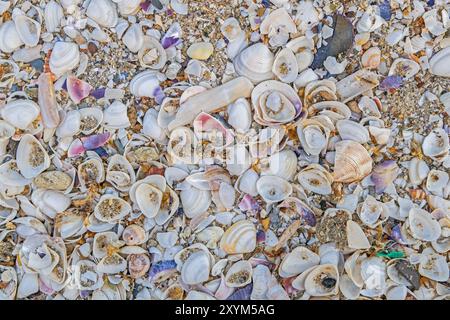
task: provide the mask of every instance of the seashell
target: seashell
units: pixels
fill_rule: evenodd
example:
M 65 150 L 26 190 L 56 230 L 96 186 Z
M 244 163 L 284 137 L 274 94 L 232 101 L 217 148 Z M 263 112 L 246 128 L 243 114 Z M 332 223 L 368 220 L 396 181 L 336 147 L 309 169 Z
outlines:
M 200 42 L 196 43 L 193 43 L 187 50 L 187 54 L 191 59 L 202 60 L 207 60 L 212 54 L 214 50 L 214 48 L 212 44 L 208 42 Z
M 342 140 L 352 140 L 357 142 L 361 144 L 367 143 L 370 139 L 369 132 L 365 127 L 360 124 L 350 120 L 340 120 L 336 122 L 336 127 Z
M 94 290 L 98 289 L 103 286 L 103 281 L 102 274 L 97 272 L 97 267 L 95 263 L 89 260 L 80 260 L 75 264 L 74 271 L 75 269 L 74 276 L 75 282 L 79 290 Z
M 38 278 L 39 276 L 38 274 L 30 273 L 25 273 L 22 278 L 18 285 L 17 290 L 16 298 L 18 299 L 25 298 L 35 293 L 39 292 L 39 282 Z
M 374 168 L 371 176 L 371 180 L 375 185 L 375 190 L 377 194 L 383 193 L 393 182 L 396 178 L 399 172 L 399 168 L 394 160 L 386 160 L 381 163 L 377 164 Z
M 239 177 L 235 184 L 236 189 L 242 193 L 247 194 L 254 197 L 258 195 L 258 193 L 256 187 L 257 180 L 259 179 L 259 175 L 252 169 L 248 169 L 241 175 Z
M 13 10 L 12 18 L 15 24 L 15 27 L 18 34 L 22 41 L 26 46 L 33 47 L 37 45 L 39 41 L 40 37 L 41 26 L 40 23 L 34 20 L 27 16 L 24 12 L 17 8 Z
M 352 249 L 368 249 L 371 247 L 369 242 L 363 231 L 359 225 L 359 224 L 351 220 L 347 220 L 346 228 L 348 247 Z
M 367 96 L 363 96 L 358 103 L 358 107 L 366 117 L 373 116 L 378 118 L 382 117 L 379 109 L 379 105 L 376 100 L 368 97 Z
M 345 103 L 366 92 L 371 90 L 379 85 L 378 75 L 368 70 L 362 69 L 341 80 L 336 84 L 337 95 L 339 96 L 341 102 Z
M 111 274 L 115 274 L 126 270 L 127 266 L 127 263 L 125 259 L 118 254 L 114 253 L 110 255 L 107 255 L 101 259 L 97 266 L 96 270 L 100 273 Z
M 436 170 L 434 169 L 429 172 L 428 177 L 426 183 L 426 188 L 431 192 L 436 195 L 441 196 L 443 196 L 444 192 L 444 190 L 447 186 L 449 183 L 449 174 L 446 172 L 440 170 Z
M 58 77 L 75 68 L 78 64 L 80 60 L 80 54 L 78 45 L 76 43 L 57 41 L 54 46 L 50 57 L 49 64 L 50 70 Z
M 22 137 L 17 148 L 16 155 L 17 166 L 20 172 L 25 178 L 30 179 L 35 177 L 47 169 L 50 165 L 50 159 L 47 153 L 43 147 L 37 139 L 33 136 L 29 134 L 22 135 Z
M 444 160 L 449 153 L 449 137 L 447 133 L 442 129 L 433 129 L 430 133 L 423 141 L 422 146 L 423 153 L 427 156 L 436 161 L 441 162 Z
M 272 79 L 274 76 L 272 69 L 274 62 L 274 56 L 267 46 L 261 43 L 257 43 L 245 49 L 235 58 L 234 63 L 235 70 L 238 75 L 244 76 L 250 80 L 255 84 L 259 83 L 266 80 Z
M 244 98 L 240 98 L 235 101 L 228 106 L 227 111 L 228 117 L 227 121 L 229 125 L 233 127 L 238 133 L 246 133 L 250 129 L 252 122 L 252 114 L 249 102 Z
M 103 27 L 111 28 L 116 26 L 118 22 L 118 14 L 116 6 L 111 0 L 92 0 L 89 4 L 86 11 L 86 15 L 93 20 Z
M 23 177 L 18 171 L 17 164 L 15 160 L 10 160 L 0 165 L 0 177 L 3 185 L 10 186 L 19 187 L 27 185 L 31 182 L 30 180 Z
M 358 298 L 360 294 L 361 288 L 356 285 L 347 274 L 343 274 L 340 278 L 339 285 L 339 289 L 345 298 L 350 300 L 354 300 Z
M 144 34 L 140 25 L 138 24 L 132 24 L 127 30 L 124 35 L 123 34 L 122 40 L 125 45 L 131 52 L 136 53 L 141 49 L 144 44 Z M 123 1 L 120 3 L 125 3 L 129 1 L 127 1 Z
M 359 33 L 372 32 L 373 32 L 379 28 L 383 25 L 383 20 L 380 16 L 376 14 L 372 8 L 373 7 L 368 7 L 368 8 L 361 17 L 356 25 L 357 29 Z
M 81 121 L 80 120 L 80 115 L 78 111 L 79 110 L 72 110 L 68 112 L 67 112 L 64 117 L 61 123 L 57 128 L 56 131 L 56 135 L 61 138 L 72 137 L 78 134 L 80 130 Z
M 154 71 L 145 71 L 136 75 L 131 81 L 129 86 L 131 94 L 137 97 L 148 97 L 153 98 L 157 95 L 159 90 L 160 90 L 159 81 Z
M 415 76 L 420 70 L 420 66 L 418 63 L 413 60 L 401 58 L 397 58 L 399 59 L 394 60 L 389 71 L 389 76 L 397 75 L 403 78 L 403 80 L 407 80 Z
M 387 216 L 388 210 L 384 203 L 377 201 L 372 195 L 368 195 L 364 201 L 358 209 L 358 215 L 362 222 L 372 228 L 376 227 L 379 223 L 380 217 L 385 218 L 389 217 Z
M 0 290 L 0 300 L 14 300 L 16 295 L 18 284 L 17 274 L 14 268 L 12 267 L 4 266 L 0 266 L 0 278 L 2 283 L 2 287 Z M 22 279 L 23 283 L 24 279 Z
M 59 125 L 60 119 L 58 111 L 58 105 L 56 100 L 55 89 L 53 83 L 53 75 L 49 72 L 43 72 L 38 78 L 38 101 L 40 108 L 43 127 L 52 129 L 57 127 Z
M 430 213 L 422 209 L 416 208 L 412 208 L 409 212 L 408 220 L 410 232 L 413 237 L 419 240 L 426 241 L 435 241 L 440 237 L 441 233 L 441 227 L 438 221 L 436 221 Z
M 256 188 L 258 193 L 265 201 L 269 203 L 278 202 L 282 201 L 291 195 L 292 191 L 293 191 L 292 186 L 289 182 L 282 178 L 277 176 L 266 175 L 259 178 L 256 184 Z
M 141 4 L 141 0 L 122 0 L 120 1 L 113 1 L 117 3 L 117 4 L 119 12 L 122 16 L 134 15 L 135 14 L 141 9 L 140 4 Z
M 375 140 L 377 144 L 384 145 L 386 145 L 389 141 L 389 139 L 391 135 L 391 129 L 385 128 L 381 128 L 373 126 L 369 126 L 368 129 L 371 136 Z
M 3 120 L 0 120 L 0 156 L 2 156 L 6 153 L 8 144 L 9 144 L 10 138 L 15 135 L 16 130 L 14 127 L 7 122 Z
M 426 162 L 423 160 L 417 158 L 413 158 L 410 162 L 408 167 L 409 177 L 410 182 L 414 185 L 420 185 L 425 178 L 427 177 L 430 170 Z
M 26 130 L 37 118 L 40 112 L 39 106 L 31 100 L 25 99 L 19 99 L 8 102 L 1 110 L 1 114 L 2 118 L 15 127 L 22 130 Z
M 319 165 L 315 164 L 311 164 L 302 170 L 298 175 L 298 180 L 302 187 L 311 192 L 323 195 L 327 195 L 332 193 L 331 185 L 333 181 L 333 177 L 326 169 Z
M 193 148 L 197 145 L 198 141 L 194 133 L 189 128 L 185 127 L 179 127 L 172 131 L 170 135 L 168 144 L 167 151 L 174 161 L 186 164 L 196 163 L 196 156 Z
M 372 170 L 372 159 L 366 149 L 360 144 L 353 141 L 347 140 L 336 143 L 336 152 L 334 170 L 333 175 L 334 181 L 338 182 L 349 183 L 359 181 L 368 175 Z
M 361 293 L 364 295 L 374 296 L 381 295 L 385 291 L 386 279 L 386 265 L 382 258 L 378 257 L 370 257 L 362 261 L 361 266 L 361 276 L 363 280 L 365 285 L 365 289 Z
M 302 110 L 302 104 L 296 92 L 288 85 L 274 80 L 270 80 L 261 83 L 254 88 L 251 95 L 252 104 L 255 110 L 255 113 L 254 117 L 255 121 L 263 125 L 277 125 L 291 122 L 299 116 Z
M 56 31 L 60 27 L 61 21 L 64 16 L 63 8 L 56 1 L 52 0 L 45 6 L 44 15 L 45 23 L 47 31 L 52 33 Z
M 369 69 L 376 69 L 380 65 L 381 59 L 381 50 L 377 47 L 372 47 L 365 51 L 361 58 L 361 62 L 363 67 Z
M 157 70 L 163 68 L 167 61 L 167 55 L 165 50 L 156 38 L 149 36 L 144 36 L 143 44 L 139 50 L 138 54 L 138 58 L 142 67 Z
M 419 269 L 418 270 L 421 275 L 435 281 L 444 282 L 448 281 L 449 277 L 449 269 L 448 264 L 445 257 L 437 254 L 430 254 L 425 256 L 422 260 L 419 265 Z
M 269 158 L 269 170 L 270 174 L 284 179 L 290 181 L 296 173 L 297 167 L 297 157 L 295 153 L 291 150 L 283 150 L 278 153 L 272 154 Z
M 256 230 L 254 224 L 247 220 L 242 220 L 235 223 L 227 229 L 221 239 L 220 243 L 220 247 L 225 253 L 230 254 L 237 254 L 253 252 L 256 246 Z
M 252 266 L 250 262 L 245 260 L 241 260 L 232 265 L 228 271 L 225 276 L 225 283 L 228 287 L 233 288 L 237 288 L 244 287 L 252 281 L 252 277 L 253 271 Z
M 51 218 L 55 217 L 57 213 L 65 211 L 70 206 L 71 202 L 70 198 L 62 193 L 57 191 L 53 190 L 38 189 L 33 192 L 31 196 L 31 199 L 35 205 L 39 208 L 42 213 Z
M 103 195 L 95 207 L 94 211 L 94 215 L 97 219 L 101 221 L 110 223 L 115 222 L 123 218 L 131 212 L 131 207 L 129 203 L 120 198 L 116 196 L 110 195 Z
M 105 232 L 100 232 L 95 234 L 94 237 L 92 247 L 92 253 L 95 258 L 100 259 L 106 256 L 107 256 L 108 250 L 108 246 L 118 242 L 118 237 L 116 233 L 109 231 Z
M 312 296 L 317 296 L 317 297 L 333 295 L 337 294 L 339 286 L 339 273 L 336 266 L 329 264 L 325 264 L 314 267 L 305 278 L 304 286 L 306 293 Z
M 301 143 L 303 149 L 310 155 L 318 155 L 322 152 L 326 150 L 328 144 L 328 140 L 330 135 L 330 129 L 317 120 L 320 118 L 312 118 L 310 119 L 306 119 L 300 122 L 297 127 L 297 134 Z
M 86 216 L 82 214 L 78 214 L 73 212 L 67 211 L 61 211 L 55 214 L 55 234 L 64 239 L 75 237 L 87 231 L 86 230 L 84 223 Z M 51 201 L 55 202 L 55 199 L 51 199 Z M 59 211 L 59 209 L 52 209 L 56 211 Z M 70 198 L 69 200 L 69 206 L 70 204 Z
M 128 261 L 128 270 L 130 274 L 131 278 L 136 279 L 142 277 L 147 273 L 150 268 L 150 264 L 151 264 L 150 260 L 147 254 L 130 254 L 127 259 Z
M 127 159 L 121 155 L 117 154 L 109 158 L 106 176 L 106 180 L 114 186 L 117 190 L 124 192 L 128 191 L 131 186 L 136 180 L 134 169 Z
M 251 82 L 243 76 L 229 81 L 224 84 L 209 90 L 197 94 L 189 98 L 181 104 L 181 106 L 177 111 L 175 119 L 169 123 L 168 129 L 171 131 L 175 128 L 192 122 L 198 114 L 202 112 L 209 113 L 213 113 L 222 108 L 227 106 L 240 98 L 248 98 L 253 90 L 253 86 Z
M 81 80 L 80 80 L 73 76 L 68 76 L 66 81 L 66 85 L 68 93 L 73 102 L 77 104 L 81 102 L 84 98 L 88 97 L 93 89 L 89 84 Z
M 298 75 L 299 71 L 298 62 L 297 64 L 297 59 L 292 50 L 288 48 L 284 48 L 276 55 L 272 69 L 273 74 L 278 77 L 280 81 L 287 83 L 291 83 L 295 81 Z
M 208 280 L 211 267 L 211 263 L 210 258 L 206 252 L 201 250 L 190 255 L 187 259 L 183 264 L 181 271 L 181 278 L 183 282 L 189 285 L 199 284 L 204 282 Z
M 319 256 L 310 250 L 304 247 L 297 247 L 294 249 L 284 257 L 280 265 L 279 269 L 279 273 L 281 277 L 285 278 L 289 278 L 297 275 L 319 264 L 320 260 Z
M 141 226 L 134 224 L 127 226 L 122 233 L 122 239 L 124 240 L 125 244 L 131 246 L 136 245 L 140 245 L 146 242 L 147 238 L 147 234 L 145 230 Z
M 430 66 L 430 72 L 435 75 L 439 76 L 448 77 L 450 76 L 450 70 L 447 63 L 448 57 L 450 53 L 450 48 L 447 47 L 438 52 L 434 55 L 431 58 L 429 62 Z
M 280 46 L 285 44 L 289 40 L 289 35 L 297 32 L 296 24 L 288 13 L 285 8 L 280 8 L 271 12 L 262 22 L 260 26 L 260 34 L 269 36 L 269 41 L 272 46 Z
M 131 125 L 128 117 L 127 110 L 127 106 L 119 101 L 114 101 L 111 105 L 104 110 L 103 115 L 103 120 L 102 124 L 107 128 L 116 129 L 121 129 L 129 127 Z
M 182 190 L 180 194 L 180 199 L 184 209 L 184 212 L 188 218 L 193 218 L 198 215 L 207 211 L 211 203 L 211 195 L 209 191 L 201 190 L 191 186 L 185 190 Z
M 95 153 L 89 152 L 87 159 L 78 166 L 77 174 L 80 184 L 80 189 L 85 189 L 87 184 L 94 183 L 100 183 L 104 181 L 105 177 L 104 169 L 102 161 L 100 157 Z
M 86 108 L 83 108 L 78 110 L 80 114 L 80 131 L 85 135 L 89 135 L 93 133 L 103 121 L 103 112 L 100 108 L 94 107 L 90 107 Z
M 4 21 L 0 26 L 0 50 L 6 53 L 11 53 L 13 52 L 24 44 L 16 29 L 15 25 L 13 21 Z

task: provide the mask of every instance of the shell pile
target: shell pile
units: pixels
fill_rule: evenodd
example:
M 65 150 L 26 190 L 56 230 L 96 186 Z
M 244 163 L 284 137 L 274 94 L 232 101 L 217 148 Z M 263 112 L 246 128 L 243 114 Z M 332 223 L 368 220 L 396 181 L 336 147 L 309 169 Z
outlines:
M 255 299 L 386 299 L 390 300 L 449 299 L 450 198 L 449 157 L 450 111 L 450 25 L 448 1 L 236 0 L 232 1 L 140 0 L 1 0 L 0 5 L 0 279 L 0 300 L 17 299 L 133 299 Z

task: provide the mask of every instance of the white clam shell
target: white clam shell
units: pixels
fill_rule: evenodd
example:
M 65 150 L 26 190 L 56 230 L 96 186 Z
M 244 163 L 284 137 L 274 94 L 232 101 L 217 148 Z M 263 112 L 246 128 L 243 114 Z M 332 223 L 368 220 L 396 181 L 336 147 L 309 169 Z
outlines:
M 346 228 L 348 247 L 352 249 L 368 249 L 370 248 L 370 244 L 367 238 L 359 224 L 351 220 L 347 220 Z
M 253 223 L 247 220 L 242 220 L 235 223 L 226 230 L 220 242 L 220 248 L 228 254 L 234 254 L 247 253 L 251 252 L 255 249 L 256 245 L 256 229 Z
M 106 175 L 106 181 L 110 182 L 114 187 L 123 192 L 128 191 L 131 186 L 135 181 L 136 179 L 134 170 L 132 166 L 125 156 L 117 154 L 109 158 Z
M 257 182 L 256 187 L 258 193 L 265 201 L 269 203 L 282 201 L 291 195 L 292 191 L 293 191 L 292 186 L 289 182 L 284 179 L 280 177 L 276 176 L 266 175 L 268 176 L 263 176 L 259 178 Z
M 80 164 L 77 169 L 77 175 L 80 182 L 80 187 L 83 191 L 86 187 L 86 185 L 92 182 L 99 183 L 103 182 L 105 178 L 105 173 L 102 161 L 100 157 L 94 152 L 88 151 L 87 154 L 88 156 L 85 161 Z
M 157 111 L 153 109 L 149 109 L 146 113 L 144 117 L 143 124 L 142 133 L 152 138 L 156 141 L 160 143 L 166 143 L 167 141 L 167 137 L 165 132 L 164 129 L 160 127 L 157 120 L 158 116 L 158 112 Z
M 280 265 L 279 269 L 279 273 L 281 277 L 285 278 L 289 278 L 297 275 L 305 271 L 310 268 L 319 264 L 320 260 L 319 255 L 304 247 L 297 247 L 286 255 L 283 259 Z
M 297 134 L 304 150 L 310 155 L 318 155 L 325 150 L 326 150 L 328 143 L 330 133 L 330 129 L 317 120 L 319 120 L 319 118 L 314 119 L 312 118 L 301 121 L 297 127 Z
M 103 279 L 102 274 L 97 272 L 97 267 L 95 263 L 89 260 L 79 260 L 75 265 L 75 271 L 74 276 L 75 282 L 79 290 L 94 290 L 98 289 L 103 286 Z
M 292 180 L 297 170 L 297 156 L 294 151 L 290 150 L 283 150 L 279 152 L 274 154 L 269 157 L 269 170 L 270 174 L 284 179 L 290 181 Z
M 103 115 L 103 120 L 102 124 L 107 128 L 116 129 L 120 129 L 129 127 L 131 125 L 127 113 L 128 109 L 126 105 L 119 101 L 114 101 L 111 105 L 104 110 Z
M 51 0 L 45 7 L 44 13 L 45 25 L 48 32 L 56 32 L 59 27 L 61 23 L 61 21 L 64 16 L 64 14 L 62 6 L 56 2 L 57 1 Z
M 75 68 L 78 64 L 80 60 L 80 54 L 78 45 L 76 43 L 59 41 L 54 44 L 49 63 L 50 70 L 58 77 L 71 70 Z
M 252 266 L 250 262 L 245 260 L 241 260 L 232 265 L 225 275 L 225 282 L 228 287 L 233 288 L 237 288 L 242 287 L 248 284 L 252 281 L 252 277 L 253 271 Z
M 17 148 L 16 155 L 17 166 L 20 172 L 24 177 L 29 179 L 35 177 L 39 174 L 47 169 L 50 165 L 50 159 L 46 151 L 38 140 L 33 136 L 29 134 L 25 134 L 21 139 Z
M 118 1 L 113 1 L 117 3 L 118 9 L 120 14 L 124 16 L 132 15 L 138 12 L 140 8 L 140 6 L 141 0 L 122 0 Z
M 61 192 L 53 190 L 37 189 L 39 190 L 34 191 L 31 197 L 31 199 L 35 205 L 39 208 L 42 213 L 51 218 L 55 217 L 57 213 L 65 211 L 69 207 L 71 203 L 71 199 L 67 196 Z
M 410 230 L 413 237 L 419 240 L 428 241 L 434 241 L 438 239 L 441 234 L 441 227 L 438 221 L 436 221 L 430 213 L 422 209 L 416 208 L 412 208 L 409 213 L 408 219 L 409 225 Z
M 444 195 L 444 189 L 448 186 L 449 182 L 449 175 L 447 172 L 433 169 L 429 173 L 426 182 L 426 188 L 435 195 L 442 196 Z
M 327 264 L 319 265 L 315 267 L 308 274 L 305 279 L 304 286 L 306 293 L 312 296 L 327 296 L 336 294 L 338 292 L 339 284 L 339 273 L 335 265 Z M 323 283 L 328 280 L 329 278 L 331 283 L 334 279 L 334 285 L 327 287 Z
M 131 207 L 129 203 L 118 197 L 113 195 L 103 195 L 95 207 L 94 212 L 95 217 L 99 220 L 103 222 L 108 222 L 110 223 L 115 222 L 123 218 L 131 212 Z
M 6 53 L 10 53 L 14 51 L 24 44 L 16 29 L 15 25 L 13 21 L 5 21 L 0 26 L 0 50 Z
M 247 194 L 248 194 L 254 197 L 258 195 L 258 190 L 257 192 L 256 184 L 259 178 L 259 176 L 257 172 L 256 172 L 251 168 L 247 170 L 242 174 L 241 174 L 236 182 L 236 189 L 242 193 Z
M 152 69 L 157 70 L 161 69 L 166 64 L 167 60 L 167 56 L 166 52 L 160 43 L 156 38 L 149 36 L 145 36 L 141 47 L 138 53 L 138 58 L 140 62 L 143 67 Z
M 202 190 L 196 188 L 192 186 L 186 189 L 181 191 L 180 195 L 180 199 L 183 206 L 184 212 L 188 218 L 192 218 L 207 211 L 211 203 L 211 195 L 210 191 Z
M 140 25 L 138 24 L 132 24 L 125 33 L 122 38 L 122 40 L 125 45 L 130 51 L 135 53 L 139 51 L 142 47 L 144 44 L 144 34 Z M 122 2 L 126 2 L 128 1 L 124 1 Z
M 211 267 L 211 263 L 210 258 L 207 253 L 201 250 L 190 255 L 188 259 L 184 262 L 181 271 L 181 278 L 183 282 L 189 285 L 193 285 L 202 283 L 208 280 Z
M 450 76 L 450 70 L 448 62 L 450 53 L 450 48 L 448 47 L 444 49 L 443 49 L 435 54 L 430 60 L 430 72 L 435 75 L 439 76 L 448 77 Z
M 25 99 L 19 99 L 8 102 L 1 110 L 1 114 L 2 118 L 15 127 L 19 129 L 23 130 L 27 129 L 38 116 L 40 111 L 39 107 L 36 103 L 31 100 Z
M 155 71 L 145 71 L 138 74 L 134 77 L 130 83 L 130 91 L 134 96 L 139 97 L 155 97 L 155 90 L 159 88 L 159 81 L 157 77 Z
M 110 0 L 92 0 L 87 8 L 86 15 L 93 20 L 103 27 L 113 27 L 117 24 L 118 20 L 118 14 L 116 5 Z
M 330 173 L 326 169 L 319 165 L 310 165 L 303 169 L 298 175 L 298 180 L 302 187 L 311 192 L 323 195 L 331 194 L 332 192 L 331 186 L 333 179 Z
M 118 254 L 114 252 L 111 256 L 107 256 L 103 257 L 97 265 L 97 272 L 101 273 L 110 274 L 115 274 L 124 271 L 127 267 L 127 263 L 125 259 Z
M 25 45 L 31 47 L 35 46 L 38 44 L 40 36 L 41 27 L 40 23 L 27 16 L 24 12 L 16 8 L 13 12 L 12 18 L 15 24 L 16 29 L 19 36 Z
M 78 110 L 71 110 L 65 114 L 65 117 L 57 128 L 56 133 L 58 137 L 63 138 L 68 137 L 72 137 L 79 133 L 81 124 L 81 118 L 80 114 Z
M 336 124 L 337 129 L 342 140 L 352 140 L 362 144 L 367 143 L 370 139 L 369 133 L 367 129 L 359 123 L 349 120 L 339 120 Z
M 271 79 L 275 76 L 272 71 L 272 67 L 274 62 L 274 56 L 268 47 L 261 43 L 257 43 L 249 47 L 244 50 L 235 58 L 234 62 L 234 66 L 236 71 L 238 75 L 244 76 L 251 80 L 254 84 L 267 80 Z
M 229 105 L 227 109 L 228 117 L 228 124 L 234 128 L 238 133 L 246 133 L 250 128 L 253 120 L 250 105 L 247 99 L 244 98 L 240 98 L 233 103 Z
M 297 59 L 292 50 L 288 48 L 284 48 L 276 55 L 272 69 L 272 72 L 278 77 L 280 81 L 287 83 L 291 83 L 295 81 L 298 75 L 299 71 L 299 67 L 297 61 Z
M 84 135 L 88 135 L 94 132 L 102 122 L 103 120 L 103 110 L 99 108 L 95 107 L 89 107 L 87 108 L 83 108 L 78 110 L 80 114 L 80 118 L 81 126 L 80 130 Z
M 449 154 L 449 137 L 447 133 L 442 129 L 438 128 L 431 131 L 429 135 L 427 135 L 423 141 L 422 146 L 423 154 L 437 161 L 442 162 L 445 157 Z
M 414 185 L 418 185 L 427 177 L 430 170 L 427 164 L 424 160 L 416 158 L 412 158 L 409 164 L 409 168 L 408 169 L 410 182 Z
M 445 257 L 437 254 L 431 254 L 422 258 L 421 263 L 420 261 L 418 272 L 423 276 L 435 281 L 442 282 L 448 281 L 449 277 L 449 267 Z

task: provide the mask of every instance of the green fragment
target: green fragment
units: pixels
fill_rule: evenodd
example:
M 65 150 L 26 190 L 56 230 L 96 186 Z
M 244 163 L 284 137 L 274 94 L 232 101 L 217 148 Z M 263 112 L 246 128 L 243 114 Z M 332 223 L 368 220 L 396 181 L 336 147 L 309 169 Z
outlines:
M 377 253 L 376 256 L 380 257 L 384 257 L 392 259 L 401 258 L 405 257 L 404 253 L 401 251 L 381 251 Z

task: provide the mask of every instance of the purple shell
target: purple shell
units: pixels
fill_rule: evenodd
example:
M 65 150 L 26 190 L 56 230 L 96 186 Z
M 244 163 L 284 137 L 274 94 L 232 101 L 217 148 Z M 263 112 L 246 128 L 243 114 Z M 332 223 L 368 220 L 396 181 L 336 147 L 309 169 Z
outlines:
M 388 21 L 391 19 L 392 15 L 390 0 L 384 0 L 384 2 L 379 5 L 380 12 L 380 16 L 385 20 Z
M 253 287 L 253 286 L 254 285 L 250 284 L 238 290 L 237 290 L 230 296 L 225 300 L 249 300 Z
M 110 134 L 111 133 L 107 132 L 105 133 L 92 135 L 87 137 L 83 137 L 80 139 L 82 143 L 84 148 L 87 150 L 94 150 L 106 144 L 110 137 Z
M 174 23 L 168 30 L 164 36 L 161 41 L 161 44 L 165 50 L 166 49 L 175 46 L 176 46 L 182 42 L 181 39 L 181 28 L 179 24 L 180 23 Z
M 90 95 L 94 97 L 96 99 L 100 99 L 105 97 L 105 95 L 106 89 L 104 88 L 100 88 L 93 90 Z
M 257 202 L 253 197 L 247 194 L 246 194 L 241 201 L 238 206 L 240 210 L 245 211 L 251 211 L 255 213 L 259 213 L 261 209 L 260 205 Z
M 266 238 L 266 235 L 264 231 L 262 230 L 258 230 L 256 235 L 257 243 L 261 243 L 265 242 Z
M 402 77 L 397 75 L 392 75 L 394 76 L 389 76 L 384 79 L 379 86 L 380 90 L 386 91 L 400 88 L 402 85 L 404 81 Z
M 398 174 L 398 167 L 397 163 L 393 160 L 388 160 L 381 163 L 374 167 L 371 177 L 372 182 L 375 184 L 375 190 L 377 194 L 383 193 L 388 186 L 395 180 Z
M 161 87 L 159 86 L 154 90 L 153 95 L 155 98 L 156 102 L 160 105 L 163 101 L 165 97 L 165 95 Z
M 163 260 L 157 262 L 153 264 L 152 265 L 149 271 L 149 279 L 152 280 L 155 276 L 161 272 L 168 271 L 176 269 L 177 264 L 176 264 L 175 260 Z
M 394 226 L 391 231 L 391 238 L 397 242 L 397 243 L 402 244 L 406 244 L 406 243 L 403 238 L 401 231 L 401 229 L 400 224 L 398 224 Z
M 69 147 L 68 152 L 68 157 L 73 158 L 71 157 L 76 157 L 82 155 L 86 150 L 81 140 L 79 139 L 75 139 L 71 144 Z
M 300 212 L 299 212 L 301 216 L 305 221 L 308 225 L 313 226 L 317 225 L 316 224 L 316 218 L 314 214 L 309 208 L 302 206 L 300 206 Z

